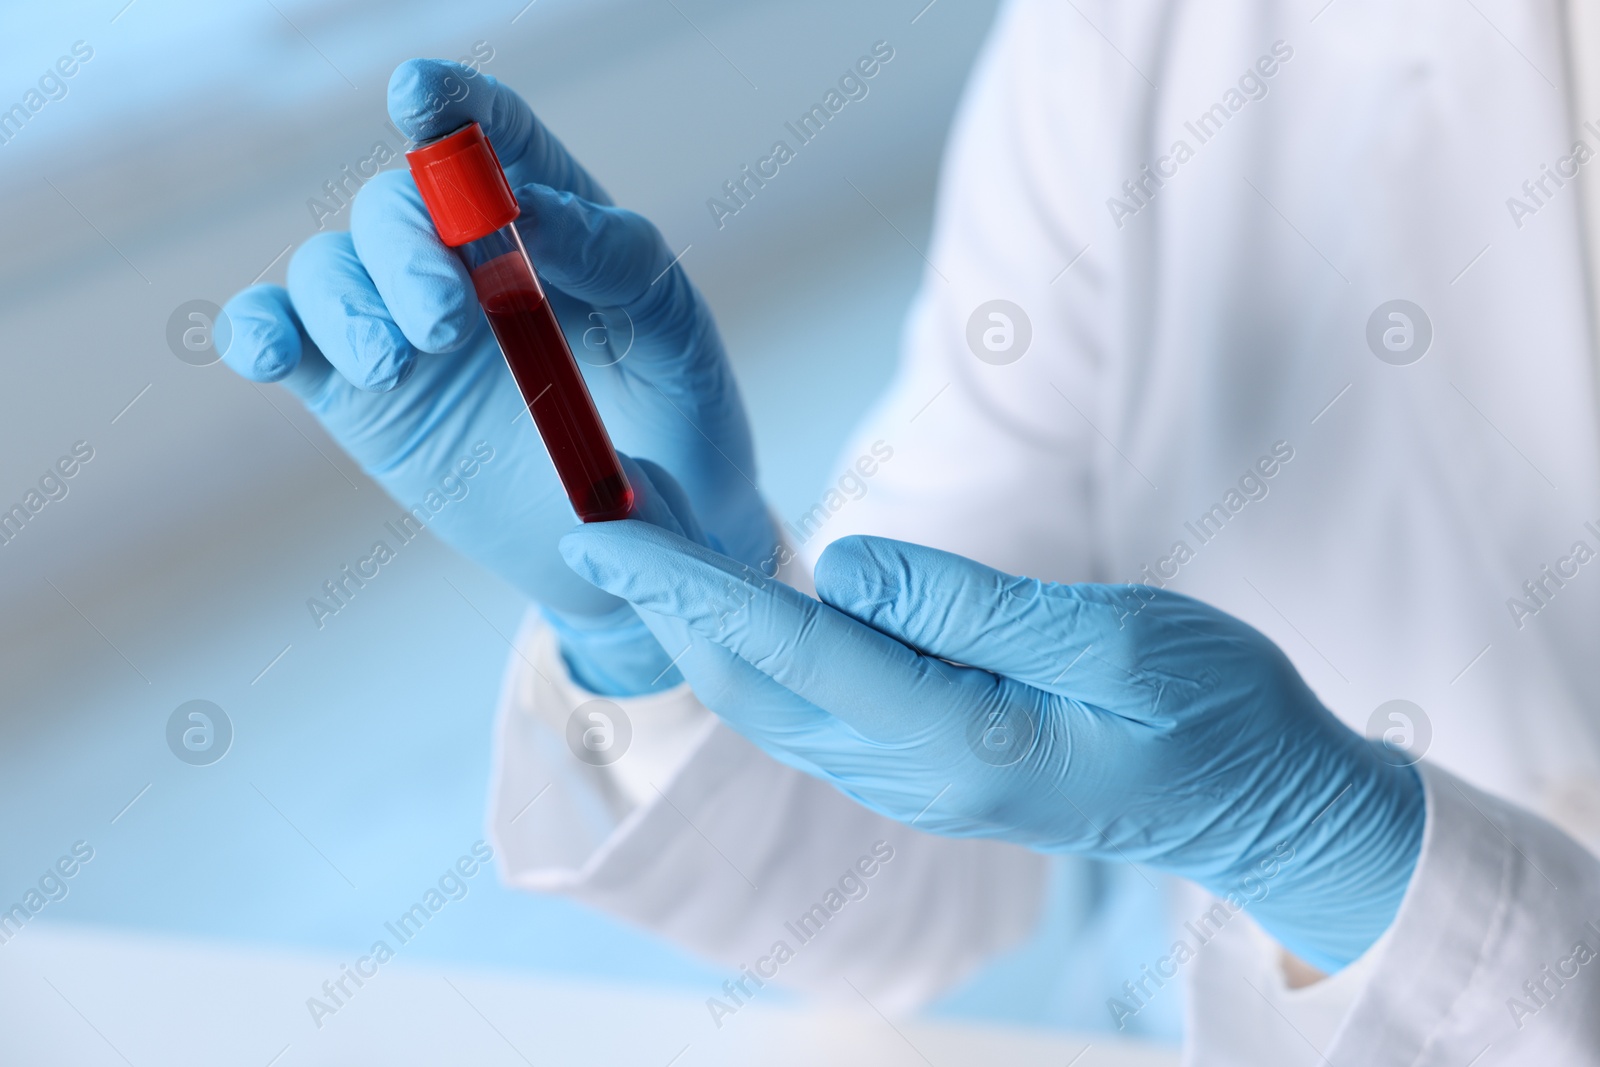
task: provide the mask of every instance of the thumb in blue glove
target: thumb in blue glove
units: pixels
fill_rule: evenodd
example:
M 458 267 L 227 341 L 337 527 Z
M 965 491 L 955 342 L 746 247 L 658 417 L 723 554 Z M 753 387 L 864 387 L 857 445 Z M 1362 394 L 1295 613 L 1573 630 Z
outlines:
M 1419 855 L 1424 815 L 1423 789 L 1414 768 L 1395 766 L 1323 708 L 1276 646 L 1246 624 L 1190 598 L 1141 586 L 1056 585 L 1015 577 L 945 552 L 877 538 L 847 538 L 829 547 L 817 565 L 818 601 L 665 529 L 627 521 L 572 531 L 561 551 L 579 573 L 635 606 L 666 648 L 683 648 L 678 665 L 707 706 L 780 759 L 819 774 L 875 810 L 935 832 L 1004 838 L 1037 848 L 1152 864 L 1225 896 L 1271 869 L 1272 889 L 1251 911 L 1291 952 L 1325 971 L 1335 971 L 1366 950 L 1392 921 Z

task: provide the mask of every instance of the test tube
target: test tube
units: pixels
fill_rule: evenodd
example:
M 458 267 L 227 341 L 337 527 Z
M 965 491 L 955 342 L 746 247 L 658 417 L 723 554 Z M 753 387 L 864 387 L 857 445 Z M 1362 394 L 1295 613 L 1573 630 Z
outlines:
M 411 172 L 443 243 L 455 249 L 470 273 L 474 289 L 512 375 L 578 517 L 585 523 L 625 518 L 633 507 L 633 490 L 514 224 L 521 212 L 498 160 L 477 122 L 425 143 L 406 155 Z

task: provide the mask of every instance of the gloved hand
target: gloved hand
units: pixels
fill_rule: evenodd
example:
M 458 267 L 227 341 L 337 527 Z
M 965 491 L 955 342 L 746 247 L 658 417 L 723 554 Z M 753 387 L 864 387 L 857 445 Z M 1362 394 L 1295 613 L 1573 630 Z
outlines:
M 405 508 L 431 500 L 420 514 L 443 540 L 517 586 L 547 610 L 580 682 L 608 693 L 636 693 L 676 684 L 680 676 L 629 606 L 575 577 L 556 553 L 557 540 L 576 520 L 455 253 L 440 242 L 408 172 L 392 169 L 371 179 L 354 199 L 350 233 L 321 233 L 300 246 L 289 264 L 287 288 L 259 285 L 236 295 L 226 306 L 233 337 L 224 359 L 251 381 L 280 382 L 301 399 L 339 444 Z M 754 482 L 753 449 L 744 411 L 710 312 L 650 222 L 618 208 L 511 90 L 454 62 L 413 59 L 397 68 L 388 86 L 389 111 L 398 128 L 417 141 L 478 121 L 495 148 L 523 210 L 517 225 L 575 352 L 592 392 L 619 450 L 651 458 L 672 472 L 715 539 L 734 558 L 753 563 L 772 554 L 773 530 Z M 632 322 L 633 339 L 604 330 L 596 308 L 622 308 L 611 324 Z M 611 350 L 592 359 L 597 342 Z
M 1280 650 L 1252 627 L 1191 598 L 1142 586 L 1056 585 L 1008 575 L 956 555 L 885 539 L 851 536 L 828 547 L 817 565 L 818 601 L 700 545 L 679 503 L 668 516 L 654 503 L 637 520 L 583 527 L 566 535 L 561 549 L 578 573 L 634 605 L 670 651 L 700 698 L 730 724 L 782 761 L 819 775 L 878 812 L 940 834 L 1002 838 L 1042 849 L 1148 864 L 1197 882 L 1218 896 L 1257 897 L 1251 913 L 1293 953 L 1328 972 L 1366 951 L 1393 919 L 1419 855 L 1425 805 L 1419 776 L 1341 724 L 1312 694 Z

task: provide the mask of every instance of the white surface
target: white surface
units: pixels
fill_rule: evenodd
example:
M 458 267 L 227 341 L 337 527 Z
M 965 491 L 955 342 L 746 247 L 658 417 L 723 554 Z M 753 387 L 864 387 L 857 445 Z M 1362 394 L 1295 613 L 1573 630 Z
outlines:
M 622 986 L 409 965 L 403 950 L 317 1030 L 304 1003 L 347 960 L 306 954 L 274 953 L 108 933 L 90 929 L 34 926 L 0 949 L 1 1062 L 97 1065 L 271 1064 L 275 1067 L 364 1064 L 635 1064 L 688 1067 L 722 1064 L 958 1067 L 981 1064 L 1093 1067 L 1168 1067 L 1178 1061 L 1168 1050 L 1023 1031 L 887 1020 L 870 1008 L 824 1013 L 753 1003 L 714 1028 L 702 997 L 641 991 Z

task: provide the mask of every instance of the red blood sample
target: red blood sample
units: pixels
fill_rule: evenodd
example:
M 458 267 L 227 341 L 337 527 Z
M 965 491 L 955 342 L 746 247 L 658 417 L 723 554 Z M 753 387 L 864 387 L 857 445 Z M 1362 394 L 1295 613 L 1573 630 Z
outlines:
M 519 250 L 495 258 L 472 271 L 473 284 L 492 329 L 577 514 L 584 523 L 625 518 L 633 505 L 633 492 L 556 317 Z
M 478 125 L 473 123 L 416 149 L 406 156 L 419 190 L 443 243 L 456 249 L 472 276 L 474 288 L 508 365 L 578 517 L 585 522 L 622 519 L 632 510 L 633 492 L 567 342 L 539 282 L 515 226 L 520 209 L 489 142 Z

